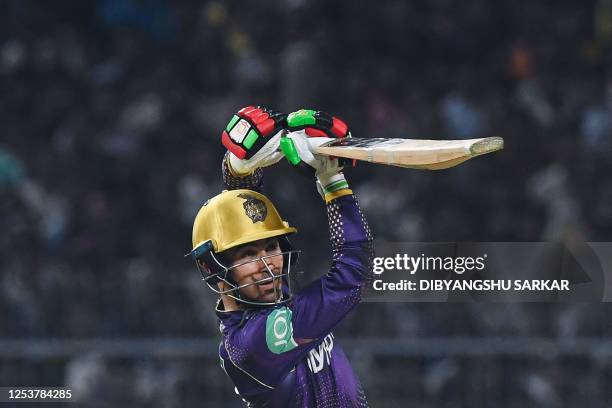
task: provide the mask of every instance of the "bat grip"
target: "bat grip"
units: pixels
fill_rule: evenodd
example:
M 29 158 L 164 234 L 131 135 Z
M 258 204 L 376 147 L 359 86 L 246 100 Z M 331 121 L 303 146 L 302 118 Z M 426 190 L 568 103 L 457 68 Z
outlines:
M 309 139 L 308 137 L 308 142 L 310 150 L 314 154 L 320 154 L 318 153 L 317 152 L 317 148 L 322 145 L 324 144 L 338 139 L 331 138 L 325 137 L 310 137 Z

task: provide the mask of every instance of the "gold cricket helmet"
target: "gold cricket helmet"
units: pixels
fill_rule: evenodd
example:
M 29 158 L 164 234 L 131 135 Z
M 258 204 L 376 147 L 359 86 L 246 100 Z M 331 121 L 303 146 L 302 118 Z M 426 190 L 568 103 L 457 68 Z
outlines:
M 282 220 L 278 212 L 270 200 L 262 194 L 250 190 L 243 189 L 225 191 L 206 202 L 196 216 L 193 227 L 192 238 L 193 249 L 190 253 L 209 288 L 219 294 L 225 294 L 241 302 L 252 305 L 274 305 L 287 302 L 291 299 L 291 287 L 289 276 L 292 267 L 297 261 L 298 251 L 294 250 L 288 240 L 287 235 L 297 232 L 295 228 L 289 227 L 288 223 Z M 217 254 L 243 244 L 274 237 L 278 237 L 281 251 L 278 255 L 283 255 L 283 272 L 276 276 L 268 267 L 266 262 L 267 275 L 260 280 L 240 286 L 232 279 L 232 266 L 226 265 Z M 275 286 L 275 301 L 266 302 L 243 298 L 240 292 L 241 288 L 250 285 L 254 285 L 272 279 L 283 279 L 283 288 L 277 294 Z M 229 289 L 221 290 L 215 285 L 220 281 L 224 281 Z M 252 261 L 261 261 L 261 257 Z
M 295 233 L 297 230 L 281 219 L 280 215 L 271 201 L 263 195 L 252 190 L 241 189 L 225 191 L 206 202 L 199 211 L 194 221 L 192 236 L 193 248 L 191 252 L 192 257 L 196 259 L 206 252 L 212 250 L 216 253 L 247 243 L 263 239 Z

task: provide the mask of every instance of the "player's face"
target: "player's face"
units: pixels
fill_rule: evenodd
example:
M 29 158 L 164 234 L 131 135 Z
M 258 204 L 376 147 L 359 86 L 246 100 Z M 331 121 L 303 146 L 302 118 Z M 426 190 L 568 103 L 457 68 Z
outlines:
M 262 302 L 274 302 L 277 296 L 280 296 L 282 281 L 280 277 L 268 280 L 262 283 L 255 283 L 259 280 L 281 275 L 283 268 L 283 258 L 278 239 L 274 238 L 270 238 L 257 241 L 228 250 L 227 257 L 230 261 L 231 266 L 238 265 L 231 269 L 232 275 L 238 286 L 249 285 L 240 289 L 242 296 L 254 300 Z M 267 257 L 263 259 L 259 258 Z

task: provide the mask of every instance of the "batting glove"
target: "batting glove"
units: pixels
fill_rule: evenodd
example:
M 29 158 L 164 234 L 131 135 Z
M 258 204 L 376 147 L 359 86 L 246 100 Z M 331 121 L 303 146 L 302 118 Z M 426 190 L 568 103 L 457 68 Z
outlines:
M 291 164 L 315 175 L 317 182 L 317 189 L 319 193 L 327 202 L 331 201 L 335 197 L 352 193 L 348 188 L 348 184 L 342 171 L 342 167 L 338 159 L 319 155 L 312 154 L 312 149 L 329 140 L 326 138 L 317 138 L 309 137 L 304 130 L 289 133 L 281 139 L 280 146 L 283 153 L 287 158 Z
M 256 169 L 273 165 L 282 159 L 283 154 L 278 151 L 280 140 L 284 132 L 287 115 L 264 107 L 247 106 L 238 111 L 232 118 L 222 133 L 222 143 L 229 151 L 228 159 L 230 170 L 236 175 L 240 176 L 252 174 Z
M 332 116 L 328 112 L 302 109 L 291 113 L 287 116 L 287 130 L 290 131 L 304 130 L 306 135 L 310 137 L 324 137 L 337 138 L 350 137 L 350 133 L 347 124 L 339 118 Z

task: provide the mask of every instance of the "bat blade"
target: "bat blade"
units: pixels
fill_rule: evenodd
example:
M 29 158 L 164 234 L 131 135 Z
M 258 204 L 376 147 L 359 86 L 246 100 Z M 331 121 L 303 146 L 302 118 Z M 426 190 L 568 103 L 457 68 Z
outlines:
M 432 140 L 410 139 L 358 138 L 333 139 L 318 146 L 313 146 L 313 153 L 318 154 L 409 168 L 435 170 L 450 168 L 474 157 L 493 152 L 502 149 L 504 144 L 503 137 L 488 137 L 486 138 L 459 140 Z

